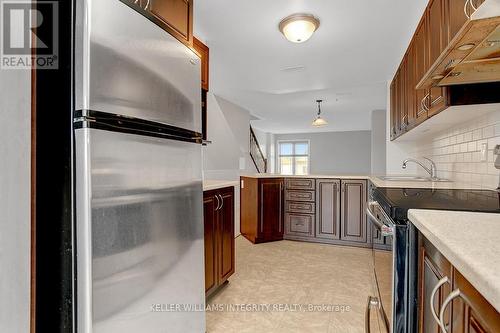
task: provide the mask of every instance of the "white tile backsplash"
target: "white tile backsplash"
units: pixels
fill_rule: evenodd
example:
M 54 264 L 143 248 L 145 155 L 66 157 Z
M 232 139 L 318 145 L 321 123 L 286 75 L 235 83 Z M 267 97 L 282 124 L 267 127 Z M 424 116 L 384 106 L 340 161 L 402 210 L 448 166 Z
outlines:
M 500 105 L 499 110 L 492 112 L 472 121 L 456 126 L 437 134 L 418 141 L 412 154 L 416 157 L 428 157 L 435 161 L 438 171 L 438 176 L 462 183 L 489 189 L 497 188 L 499 181 L 500 170 L 496 169 L 493 164 L 494 159 L 493 150 L 496 144 L 500 144 Z M 483 143 L 487 143 L 487 157 L 486 161 L 482 161 L 481 147 Z M 426 171 L 419 170 L 423 175 Z

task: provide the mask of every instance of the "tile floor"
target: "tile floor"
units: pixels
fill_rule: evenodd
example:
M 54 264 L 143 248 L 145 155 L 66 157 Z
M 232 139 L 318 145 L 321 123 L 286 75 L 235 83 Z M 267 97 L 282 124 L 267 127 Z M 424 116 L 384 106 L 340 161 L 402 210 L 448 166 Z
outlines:
M 302 242 L 284 241 L 254 245 L 241 236 L 236 239 L 236 272 L 230 279 L 230 283 L 209 299 L 207 305 L 213 308 L 219 307 L 226 309 L 231 304 L 283 304 L 291 307 L 297 304 L 305 305 L 310 304 L 319 305 L 328 304 L 344 306 L 345 311 L 207 311 L 207 333 L 224 332 L 339 332 L 346 333 L 365 332 L 365 310 L 368 295 L 373 295 L 371 251 L 367 249 L 362 249 Z

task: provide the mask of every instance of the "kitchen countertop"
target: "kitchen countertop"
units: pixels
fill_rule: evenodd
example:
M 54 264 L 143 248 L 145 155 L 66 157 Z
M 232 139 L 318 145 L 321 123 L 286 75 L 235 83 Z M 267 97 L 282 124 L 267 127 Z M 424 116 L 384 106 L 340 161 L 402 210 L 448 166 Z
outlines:
M 203 180 L 203 191 L 207 191 L 217 189 L 234 186 L 239 186 L 239 181 L 225 180 Z
M 500 214 L 422 210 L 409 210 L 408 218 L 420 231 L 481 294 L 486 299 L 500 312 Z
M 370 180 L 375 186 L 380 187 L 403 188 L 418 188 L 441 189 L 485 189 L 481 187 L 458 182 L 451 182 L 413 181 L 409 180 L 401 181 L 385 181 L 380 179 L 375 175 L 346 174 L 324 175 L 302 175 L 304 176 L 273 174 L 267 173 L 265 174 L 253 174 L 243 175 L 244 177 L 259 178 L 292 178 L 333 179 L 363 179 Z

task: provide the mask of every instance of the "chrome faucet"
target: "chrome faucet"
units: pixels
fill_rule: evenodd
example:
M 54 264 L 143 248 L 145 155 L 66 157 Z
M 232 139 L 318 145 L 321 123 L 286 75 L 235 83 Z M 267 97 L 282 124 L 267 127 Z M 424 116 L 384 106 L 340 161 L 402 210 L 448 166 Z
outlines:
M 422 168 L 428 172 L 431 178 L 431 180 L 436 180 L 438 179 L 437 174 L 437 170 L 436 165 L 431 159 L 424 157 L 423 158 L 428 161 L 429 161 L 431 165 L 430 168 L 429 168 L 424 165 L 419 161 L 415 159 L 411 158 L 404 160 L 402 166 L 403 169 L 406 169 L 407 165 L 408 162 L 412 162 L 417 164 L 421 166 Z

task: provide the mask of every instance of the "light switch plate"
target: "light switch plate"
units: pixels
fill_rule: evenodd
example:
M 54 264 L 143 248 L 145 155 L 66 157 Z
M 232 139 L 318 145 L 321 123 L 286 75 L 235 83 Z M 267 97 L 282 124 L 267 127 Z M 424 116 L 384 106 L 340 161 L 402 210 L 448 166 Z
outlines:
M 481 146 L 480 150 L 481 154 L 481 161 L 487 161 L 488 158 L 487 153 L 488 155 L 487 143 L 482 143 Z
M 246 161 L 245 157 L 240 157 L 239 160 L 239 169 L 241 170 L 245 170 L 246 168 Z

